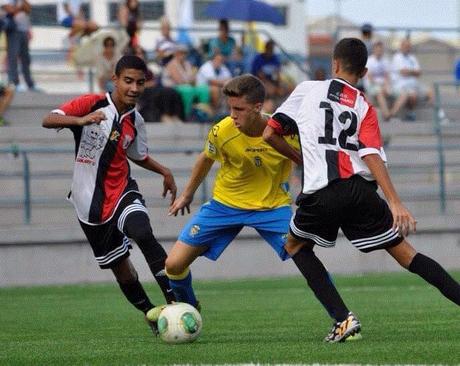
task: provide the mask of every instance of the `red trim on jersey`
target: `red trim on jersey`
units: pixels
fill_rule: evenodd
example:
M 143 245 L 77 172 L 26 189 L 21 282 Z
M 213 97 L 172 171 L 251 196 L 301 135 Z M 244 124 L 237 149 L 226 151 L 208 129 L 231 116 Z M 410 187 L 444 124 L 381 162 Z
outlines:
M 338 169 L 340 178 L 348 178 L 354 174 L 354 172 L 352 164 L 349 155 L 342 151 L 338 151 Z
M 284 134 L 284 130 L 283 127 L 279 122 L 272 118 L 270 118 L 267 123 L 267 125 L 273 128 L 277 134 L 282 135 Z
M 117 137 L 117 151 L 114 156 L 107 171 L 103 184 L 104 190 L 104 199 L 102 211 L 102 221 L 109 219 L 113 212 L 115 205 L 123 193 L 128 183 L 129 169 L 129 164 L 127 160 L 127 152 L 126 150 L 135 138 L 135 126 L 129 115 L 123 119 L 121 129 L 121 135 Z
M 366 115 L 363 120 L 360 127 L 359 134 L 358 138 L 361 144 L 361 148 L 373 148 L 380 149 L 382 146 L 382 140 L 378 122 L 377 114 L 374 107 L 370 104 Z
M 341 94 L 340 92 L 339 102 L 340 104 L 345 105 L 349 107 L 354 107 L 357 97 L 358 93 L 357 90 L 351 87 L 346 84 L 343 84 L 343 88 Z
M 105 99 L 105 95 L 91 94 L 87 94 L 68 101 L 61 105 L 58 109 L 63 111 L 67 115 L 72 116 L 76 116 L 80 117 L 85 116 L 90 113 L 93 106 L 99 101 Z

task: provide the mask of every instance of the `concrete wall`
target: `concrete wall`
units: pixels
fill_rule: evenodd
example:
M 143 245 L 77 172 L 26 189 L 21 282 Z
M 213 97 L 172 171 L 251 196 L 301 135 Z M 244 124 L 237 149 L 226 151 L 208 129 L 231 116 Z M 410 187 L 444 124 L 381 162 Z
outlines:
M 30 285 L 86 283 L 113 280 L 112 272 L 99 270 L 88 244 L 84 242 L 64 243 L 57 242 L 52 244 L 0 244 L 0 287 Z M 292 261 L 281 262 L 269 246 L 249 230 L 244 230 L 238 239 L 231 244 L 216 263 L 200 257 L 192 266 L 194 279 L 223 279 L 254 277 L 273 277 L 299 275 Z M 318 248 L 317 253 L 331 273 L 359 274 L 369 272 L 386 272 L 402 270 L 384 250 L 362 255 L 347 241 L 340 236 L 335 249 Z M 460 232 L 432 233 L 426 232 L 412 237 L 410 240 L 419 251 L 434 258 L 446 268 L 460 270 Z M 140 275 L 142 281 L 153 279 L 139 249 L 135 246 L 131 257 Z M 172 240 L 164 241 L 167 252 L 171 246 Z

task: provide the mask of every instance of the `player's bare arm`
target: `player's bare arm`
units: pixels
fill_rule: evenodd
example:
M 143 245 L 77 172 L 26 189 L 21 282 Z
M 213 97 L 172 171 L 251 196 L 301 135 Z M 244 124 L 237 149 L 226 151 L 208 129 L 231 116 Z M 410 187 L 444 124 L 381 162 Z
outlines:
M 172 172 L 166 167 L 162 165 L 149 156 L 147 158 L 140 161 L 131 159 L 135 164 L 143 168 L 159 174 L 163 175 L 164 179 L 163 180 L 163 191 L 162 196 L 164 199 L 169 191 L 171 195 L 171 205 L 175 201 L 177 192 L 177 188 Z
M 363 160 L 381 188 L 389 204 L 393 217 L 393 227 L 398 229 L 402 235 L 407 236 L 411 231 L 416 232 L 416 221 L 410 212 L 402 203 L 394 187 L 385 165 L 379 155 L 375 154 L 371 154 L 363 157 Z
M 186 209 L 189 214 L 190 212 L 190 204 L 192 203 L 194 195 L 196 191 L 202 182 L 209 172 L 215 160 L 208 158 L 203 151 L 198 157 L 196 162 L 192 170 L 191 176 L 184 190 L 177 200 L 174 201 L 169 210 L 168 215 L 173 216 L 171 215 L 177 216 L 179 210 L 183 216 Z
M 295 149 L 290 145 L 288 143 L 283 137 L 277 133 L 275 129 L 268 125 L 263 132 L 263 139 L 270 145 L 279 152 L 296 163 L 298 165 L 302 165 L 302 160 L 301 153 Z
M 99 124 L 106 119 L 105 114 L 101 111 L 96 111 L 84 116 L 72 116 L 64 115 L 57 113 L 50 113 L 43 119 L 42 126 L 46 128 L 61 128 L 75 126 L 83 126 L 93 124 Z

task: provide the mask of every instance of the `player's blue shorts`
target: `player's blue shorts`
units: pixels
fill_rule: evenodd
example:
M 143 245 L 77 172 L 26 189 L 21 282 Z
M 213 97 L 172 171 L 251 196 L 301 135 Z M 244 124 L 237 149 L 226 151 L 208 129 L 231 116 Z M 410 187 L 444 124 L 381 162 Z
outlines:
M 64 27 L 67 28 L 72 28 L 74 19 L 73 16 L 69 15 L 63 19 L 62 20 L 60 24 Z
M 274 209 L 261 211 L 238 209 L 227 206 L 214 200 L 212 200 L 202 205 L 200 209 L 186 225 L 183 229 L 179 236 L 179 240 L 192 246 L 207 246 L 208 248 L 202 255 L 212 260 L 216 260 L 241 230 L 245 226 L 253 227 L 262 237 L 277 253 L 282 260 L 287 260 L 289 256 L 284 247 L 289 229 L 289 223 L 292 215 L 291 206 L 285 206 Z

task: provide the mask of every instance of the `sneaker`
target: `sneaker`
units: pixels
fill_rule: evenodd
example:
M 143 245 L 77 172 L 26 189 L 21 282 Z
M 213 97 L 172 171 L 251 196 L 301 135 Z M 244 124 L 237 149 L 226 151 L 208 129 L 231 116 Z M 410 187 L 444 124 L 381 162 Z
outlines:
M 167 305 L 160 305 L 151 309 L 147 312 L 145 316 L 145 320 L 151 329 L 154 336 L 158 336 L 159 333 L 158 330 L 157 324 L 159 316 L 161 312 L 166 306 Z
M 351 311 L 345 320 L 341 322 L 334 324 L 329 334 L 325 337 L 324 341 L 327 342 L 334 343 L 339 342 L 343 342 L 351 337 L 353 338 L 349 340 L 357 340 L 361 338 L 361 336 L 359 333 L 361 329 L 361 326 L 359 321 Z

